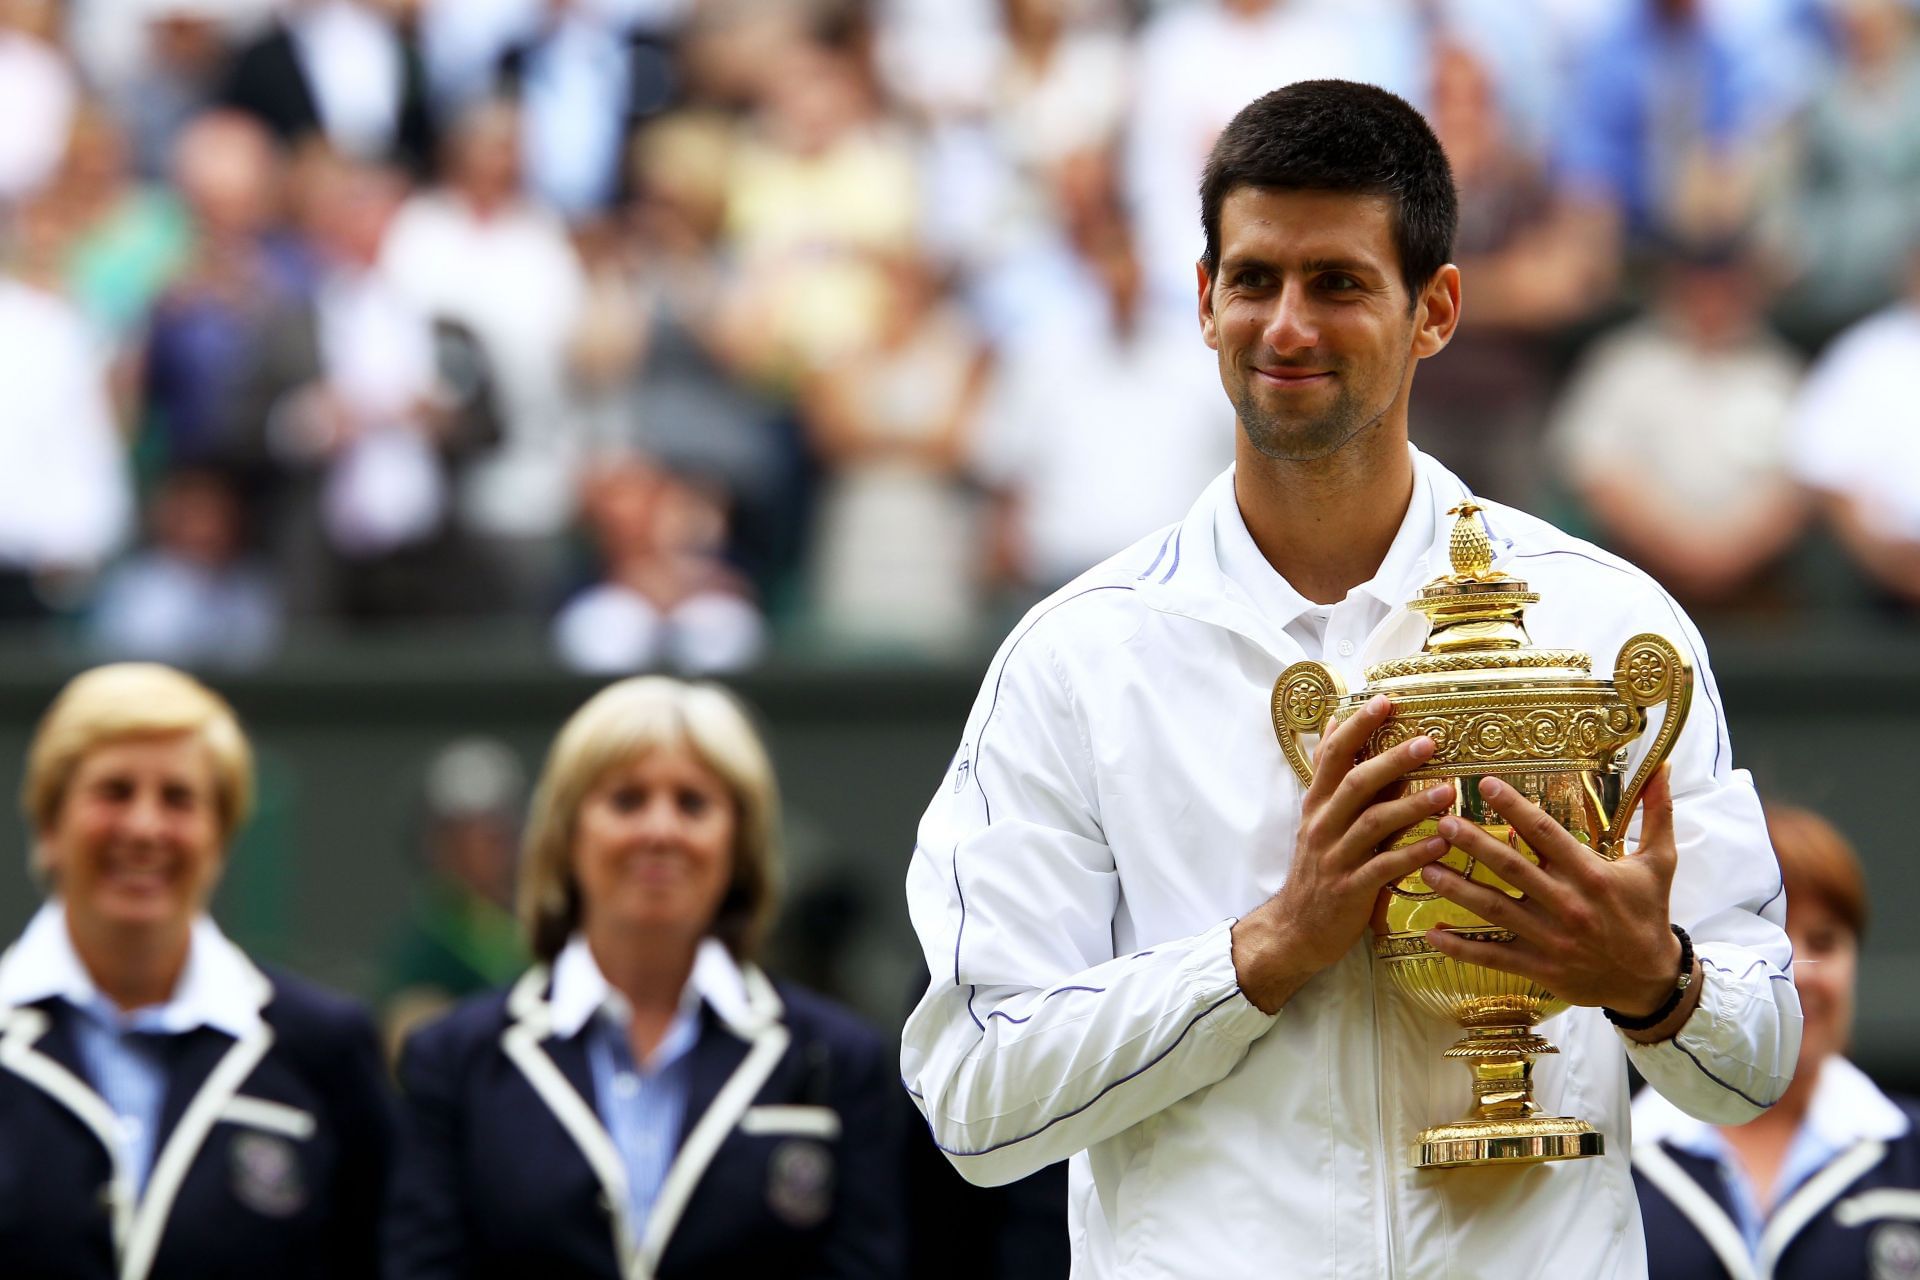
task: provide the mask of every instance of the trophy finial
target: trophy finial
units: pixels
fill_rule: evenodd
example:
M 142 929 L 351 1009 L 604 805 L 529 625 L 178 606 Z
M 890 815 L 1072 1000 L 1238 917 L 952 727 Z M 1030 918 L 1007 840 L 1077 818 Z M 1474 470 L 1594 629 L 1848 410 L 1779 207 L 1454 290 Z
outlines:
M 1459 517 L 1448 540 L 1451 565 L 1456 578 L 1484 582 L 1492 577 L 1493 548 L 1482 522 L 1474 518 L 1483 509 L 1470 499 L 1452 508 L 1447 514 Z

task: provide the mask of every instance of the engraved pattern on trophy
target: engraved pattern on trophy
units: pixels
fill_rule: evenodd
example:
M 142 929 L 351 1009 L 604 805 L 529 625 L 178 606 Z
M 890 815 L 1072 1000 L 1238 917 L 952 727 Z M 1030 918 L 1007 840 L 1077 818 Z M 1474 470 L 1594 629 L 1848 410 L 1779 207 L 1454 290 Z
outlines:
M 1478 793 L 1480 779 L 1495 774 L 1544 810 L 1600 858 L 1622 857 L 1625 825 L 1647 779 L 1670 752 L 1686 717 L 1693 687 L 1690 665 L 1670 641 L 1652 633 L 1632 637 L 1621 649 L 1611 678 L 1596 678 L 1587 653 L 1534 648 L 1524 626 L 1524 608 L 1540 599 L 1525 583 L 1494 572 L 1492 547 L 1473 503 L 1457 506 L 1449 544 L 1453 573 L 1429 583 L 1409 605 L 1432 621 L 1422 654 L 1368 667 L 1365 687 L 1349 695 L 1336 674 L 1318 662 L 1297 662 L 1282 673 L 1274 688 L 1271 716 L 1283 753 L 1304 785 L 1312 782 L 1312 765 L 1300 740 L 1381 693 L 1393 700 L 1396 714 L 1369 739 L 1363 754 L 1373 757 L 1424 733 L 1437 747 L 1427 766 L 1407 775 L 1408 785 L 1444 779 L 1456 784 L 1452 815 L 1476 823 L 1530 859 L 1535 856 Z M 1529 979 L 1453 960 L 1429 946 L 1424 933 L 1439 924 L 1477 938 L 1511 942 L 1512 935 L 1432 891 L 1416 872 L 1394 885 L 1374 952 L 1395 990 L 1425 1012 L 1455 1022 L 1466 1034 L 1443 1055 L 1467 1064 L 1474 1102 L 1468 1117 L 1411 1135 L 1415 1165 L 1433 1168 L 1547 1161 L 1601 1154 L 1604 1137 L 1578 1117 L 1542 1115 L 1532 1096 L 1532 1060 L 1559 1049 L 1533 1030 L 1537 1023 L 1568 1006 Z M 1440 860 L 1457 872 L 1517 898 L 1520 893 L 1456 847 Z M 1630 784 L 1621 785 L 1628 748 L 1648 730 L 1648 709 L 1665 706 L 1658 730 Z M 1437 817 L 1402 833 L 1392 847 L 1403 847 L 1436 834 Z

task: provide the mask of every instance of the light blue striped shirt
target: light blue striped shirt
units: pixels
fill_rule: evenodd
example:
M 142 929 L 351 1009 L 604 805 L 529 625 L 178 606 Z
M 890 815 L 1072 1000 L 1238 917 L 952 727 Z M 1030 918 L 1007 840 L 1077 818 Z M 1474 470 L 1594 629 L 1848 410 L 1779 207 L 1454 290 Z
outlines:
M 584 1015 L 581 1028 L 593 1077 L 595 1111 L 620 1154 L 627 1181 L 627 1202 L 622 1208 L 633 1239 L 640 1240 L 679 1145 L 691 1084 L 690 1053 L 699 1036 L 701 998 L 698 972 L 683 988 L 680 1005 L 663 1038 L 644 1062 L 635 1062 L 631 1046 L 631 1011 L 623 996 L 606 983 L 583 938 L 575 937 L 554 961 L 553 1005 L 562 1012 L 556 1031 Z
M 63 903 L 54 898 L 44 904 L 0 962 L 0 1007 L 26 1006 L 56 996 L 77 1012 L 71 1022 L 85 1080 L 118 1118 L 115 1156 L 136 1189 L 143 1189 L 155 1159 L 168 1081 L 167 1062 L 157 1039 L 206 1026 L 239 1039 L 260 1025 L 260 979 L 250 963 L 206 915 L 194 921 L 186 963 L 167 1002 L 124 1013 L 98 989 L 72 944 Z

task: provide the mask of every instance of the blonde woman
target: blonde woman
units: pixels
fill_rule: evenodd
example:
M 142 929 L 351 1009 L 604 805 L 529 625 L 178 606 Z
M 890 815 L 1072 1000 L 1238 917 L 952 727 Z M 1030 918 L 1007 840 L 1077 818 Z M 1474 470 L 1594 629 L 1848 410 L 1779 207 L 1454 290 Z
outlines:
M 552 746 L 534 796 L 524 851 L 519 907 L 538 964 L 507 992 L 473 999 L 411 1037 L 399 1066 L 407 1116 L 389 1270 L 401 1280 L 485 1280 L 753 1276 L 858 1278 L 900 1275 L 900 1215 L 891 1057 L 876 1034 L 821 998 L 768 981 L 753 961 L 773 908 L 777 799 L 769 757 L 739 704 L 717 687 L 642 676 L 607 687 L 569 719 Z
M 31 741 L 22 798 L 33 841 L 33 867 L 49 896 L 0 966 L 0 1273 L 53 1280 L 199 1280 L 244 1276 L 352 1280 L 377 1274 L 379 1225 L 392 1137 L 390 1105 L 371 1019 L 344 999 L 283 975 L 262 973 L 206 914 L 233 837 L 247 819 L 253 796 L 252 751 L 227 702 L 192 678 L 158 664 L 116 664 L 80 674 L 56 698 Z

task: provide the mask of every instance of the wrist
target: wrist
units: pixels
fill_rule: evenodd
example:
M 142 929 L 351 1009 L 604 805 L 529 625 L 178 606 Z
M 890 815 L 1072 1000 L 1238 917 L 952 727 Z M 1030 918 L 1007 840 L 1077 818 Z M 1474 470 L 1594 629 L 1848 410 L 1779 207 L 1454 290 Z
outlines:
M 1261 1012 L 1271 1015 L 1276 1013 L 1316 971 L 1301 965 L 1297 947 L 1290 944 L 1286 928 L 1265 907 L 1235 922 L 1230 931 L 1231 956 L 1241 993 Z
M 1639 994 L 1628 997 L 1630 1003 L 1603 1005 L 1604 1015 L 1618 1027 L 1631 1033 L 1645 1032 L 1665 1025 L 1684 1004 L 1689 1010 L 1697 997 L 1698 967 L 1689 935 L 1679 925 L 1670 925 L 1671 945 L 1662 949 L 1660 960 L 1663 976 L 1656 980 L 1650 979 Z

